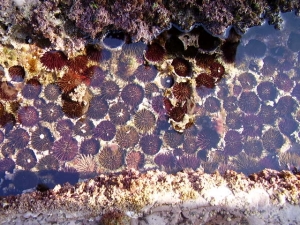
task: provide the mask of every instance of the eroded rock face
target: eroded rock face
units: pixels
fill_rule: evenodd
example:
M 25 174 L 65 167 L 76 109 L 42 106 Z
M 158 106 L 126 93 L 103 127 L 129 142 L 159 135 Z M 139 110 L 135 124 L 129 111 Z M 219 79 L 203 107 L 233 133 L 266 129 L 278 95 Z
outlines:
M 135 221 L 140 223 L 154 224 L 154 218 L 164 222 L 178 222 L 184 220 L 194 223 L 201 221 L 225 222 L 232 221 L 237 222 L 246 221 L 249 225 L 255 220 L 267 223 L 273 223 L 278 218 L 299 221 L 298 213 L 278 213 L 276 218 L 271 215 L 280 211 L 285 212 L 292 210 L 299 212 L 299 194 L 300 176 L 287 171 L 264 170 L 259 173 L 247 177 L 232 171 L 226 171 L 224 175 L 217 174 L 205 174 L 201 171 L 188 170 L 172 175 L 159 171 L 148 171 L 145 175 L 134 170 L 128 170 L 117 174 L 103 175 L 73 186 L 67 184 L 63 186 L 56 186 L 53 190 L 39 191 L 18 196 L 1 198 L 2 205 L 0 209 L 1 213 L 0 220 L 5 223 L 16 221 L 40 220 L 46 223 L 53 220 L 64 222 L 73 220 L 82 221 L 89 221 L 93 224 L 100 220 L 115 221 Z M 62 217 L 61 211 L 67 217 Z

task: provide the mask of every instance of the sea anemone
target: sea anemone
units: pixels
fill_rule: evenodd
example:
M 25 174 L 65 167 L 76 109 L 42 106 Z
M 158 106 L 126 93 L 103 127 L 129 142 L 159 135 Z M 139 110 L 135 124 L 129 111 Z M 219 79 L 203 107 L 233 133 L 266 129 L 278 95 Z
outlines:
M 210 88 L 211 89 L 215 87 L 215 79 L 213 77 L 206 73 L 201 73 L 198 75 L 197 76 L 195 80 L 196 82 L 196 87 L 199 88 L 203 86 L 207 88 Z
M 96 88 L 101 86 L 102 85 L 106 75 L 104 71 L 98 66 L 91 66 L 85 70 L 84 75 L 90 79 L 90 86 Z
M 100 148 L 100 142 L 97 140 L 93 138 L 89 139 L 85 139 L 83 142 L 82 140 L 80 147 L 79 152 L 84 155 L 95 155 L 99 152 Z
M 271 128 L 269 129 L 263 133 L 262 138 L 263 146 L 266 150 L 270 152 L 274 152 L 278 149 L 284 144 L 284 140 L 283 137 L 279 131 L 273 128 Z
M 25 72 L 24 67 L 23 67 L 19 65 L 17 65 L 10 67 L 8 70 L 9 74 L 11 78 L 11 81 L 17 82 L 21 82 L 23 81 L 25 76 Z
M 38 98 L 38 97 L 41 92 L 42 87 L 40 82 L 35 78 L 31 78 L 33 79 L 28 80 L 23 88 L 21 92 L 23 97 L 29 99 L 34 99 Z
M 239 98 L 238 103 L 240 109 L 246 113 L 256 113 L 259 109 L 260 105 L 260 101 L 256 94 L 253 92 L 243 92 Z
M 118 97 L 120 90 L 119 86 L 116 82 L 109 80 L 108 81 L 104 81 L 101 86 L 101 95 L 104 99 L 111 100 L 116 99 L 114 98 Z
M 52 51 L 45 52 L 41 58 L 40 59 L 41 62 L 47 69 L 52 70 L 59 70 L 61 69 L 67 64 L 68 60 L 66 55 L 61 51 L 55 50 L 50 50 Z
M 124 163 L 124 154 L 123 150 L 122 150 L 116 146 L 111 147 L 107 146 L 107 147 L 102 148 L 98 156 L 99 163 L 105 168 L 111 170 L 115 170 L 121 167 Z
M 144 133 L 153 131 L 154 128 L 156 123 L 156 119 L 154 114 L 150 111 L 145 109 L 140 109 L 142 110 L 137 111 L 134 117 L 134 124 L 137 129 L 141 132 Z
M 181 77 L 187 77 L 191 75 L 192 69 L 190 63 L 186 59 L 180 58 L 176 58 L 172 60 L 172 65 L 174 68 L 174 70 L 177 75 Z
M 121 93 L 121 97 L 123 101 L 127 104 L 131 106 L 136 106 L 140 104 L 143 100 L 144 96 L 144 90 L 140 85 L 136 84 L 132 83 L 134 84 L 129 84 L 124 87 Z
M 205 110 L 211 113 L 214 113 L 219 111 L 220 109 L 221 104 L 219 100 L 216 98 L 211 96 L 206 99 L 204 104 Z
M 181 102 L 186 100 L 189 99 L 190 99 L 192 93 L 192 89 L 190 84 L 187 82 L 181 82 L 179 83 L 175 83 L 175 84 L 172 88 L 173 95 L 174 95 L 177 100 Z
M 238 82 L 239 81 L 241 85 L 244 90 L 250 90 L 255 87 L 257 83 L 256 80 L 255 76 L 251 73 L 247 72 L 240 74 L 238 78 Z
M 220 138 L 218 134 L 215 130 L 208 128 L 207 129 L 203 129 L 198 133 L 197 138 L 197 143 L 198 147 L 202 150 L 208 150 L 212 148 L 214 148 L 218 145 Z
M 265 101 L 269 100 L 274 101 L 277 96 L 277 90 L 273 83 L 268 81 L 264 81 L 266 82 L 262 82 L 257 86 L 257 90 L 258 96 L 259 96 L 261 100 Z
M 225 97 L 223 100 L 223 107 L 226 111 L 227 112 L 231 112 L 235 111 L 238 107 L 237 101 L 238 102 L 236 97 L 234 96 L 227 96 L 229 97 Z
M 92 121 L 88 119 L 79 119 L 76 123 L 73 129 L 74 133 L 77 135 L 84 137 L 89 136 L 93 134 L 93 131 L 95 127 L 93 121 Z
M 157 43 L 153 43 L 150 45 L 148 45 L 144 54 L 145 59 L 151 63 L 156 64 L 161 62 L 165 59 L 166 55 L 166 53 L 163 47 Z
M 177 161 L 177 162 L 182 169 L 191 168 L 194 170 L 198 169 L 200 165 L 200 159 L 197 158 L 197 156 L 188 154 L 184 154 L 184 155 L 179 157 Z
M 56 84 L 52 83 L 53 84 L 49 84 L 45 87 L 44 92 L 45 98 L 50 101 L 56 101 L 60 95 L 61 94 L 61 90 L 60 89 Z
M 108 121 L 104 120 L 99 123 L 94 130 L 94 137 L 99 138 L 100 138 L 104 141 L 109 141 L 113 139 L 115 137 L 116 133 L 116 126 L 110 121 Z
M 140 140 L 139 144 L 144 153 L 148 155 L 154 155 L 159 152 L 160 149 L 162 144 L 162 140 L 160 139 L 158 135 L 144 135 Z
M 74 58 L 70 59 L 69 58 L 68 64 L 67 62 L 69 69 L 70 69 L 79 73 L 83 73 L 87 68 L 88 59 L 87 56 L 83 55 L 79 55 Z
M 144 160 L 144 154 L 138 151 L 131 151 L 127 154 L 126 158 L 126 162 L 127 168 L 132 168 L 137 170 L 143 167 L 144 165 L 145 158 Z
M 126 148 L 134 147 L 138 142 L 140 138 L 138 133 L 134 127 L 130 126 L 121 126 L 117 129 L 116 136 L 116 141 L 120 147 L 121 146 L 123 148 L 128 149 Z
M 45 104 L 41 110 L 41 116 L 42 120 L 43 120 L 50 123 L 55 122 L 63 116 L 63 114 L 62 110 L 60 106 L 52 102 L 51 103 Z
M 23 106 L 25 107 L 21 107 L 18 111 L 18 119 L 20 123 L 24 126 L 29 127 L 35 126 L 38 122 L 39 120 L 39 116 L 38 112 L 35 107 L 31 106 Z
M 109 108 L 109 112 L 108 112 L 110 119 L 114 124 L 118 125 L 122 125 L 126 123 L 130 118 L 130 111 L 126 104 L 124 103 L 115 103 Z
M 13 179 L 13 183 L 16 188 L 17 189 L 21 191 L 36 187 L 38 183 L 38 179 L 37 175 L 33 172 L 26 170 L 20 170 L 16 172 Z
M 52 146 L 54 139 L 50 130 L 47 128 L 40 125 L 36 130 L 32 132 L 31 137 L 31 144 L 33 148 L 39 151 L 51 150 Z
M 24 148 L 28 145 L 30 138 L 30 137 L 27 131 L 21 128 L 17 128 L 9 133 L 7 137 L 11 144 L 16 148 Z
M 78 153 L 78 141 L 70 136 L 65 136 L 54 142 L 52 149 L 52 153 L 58 160 L 63 161 L 69 161 L 73 159 Z
M 35 155 L 34 151 L 28 148 L 26 148 L 18 151 L 16 158 L 16 164 L 20 166 L 26 170 L 29 170 L 35 166 L 37 162 L 37 159 Z
M 134 73 L 135 77 L 140 81 L 146 83 L 151 81 L 154 80 L 157 74 L 157 70 L 152 66 L 142 65 L 140 65 L 136 70 Z
M 39 171 L 57 171 L 59 167 L 59 162 L 54 156 L 50 155 L 45 155 L 47 156 L 42 157 L 39 161 L 37 165 L 38 172 Z
M 172 148 L 176 148 L 182 144 L 184 139 L 184 138 L 183 134 L 177 132 L 173 130 L 169 130 L 165 131 L 165 132 L 163 136 L 163 139 L 166 144 Z
M 278 89 L 282 90 L 286 92 L 290 92 L 291 88 L 292 89 L 294 85 L 292 78 L 291 80 L 291 77 L 284 73 L 280 73 L 278 74 L 277 74 L 275 78 L 274 83 Z
M 106 100 L 101 97 L 102 96 L 96 96 L 98 97 L 93 97 L 90 102 L 89 107 L 87 113 L 86 112 L 87 117 L 98 120 L 102 118 L 107 114 L 109 107 L 109 106 Z
M 62 119 L 64 120 L 59 120 L 56 125 L 56 129 L 60 134 L 62 136 L 68 135 L 72 133 L 74 125 L 72 121 L 69 119 Z

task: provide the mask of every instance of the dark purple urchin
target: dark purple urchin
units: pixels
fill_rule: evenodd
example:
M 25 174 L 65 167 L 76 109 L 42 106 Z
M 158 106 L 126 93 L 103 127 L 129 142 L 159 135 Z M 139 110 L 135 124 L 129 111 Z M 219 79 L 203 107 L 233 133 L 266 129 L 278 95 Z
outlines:
M 87 117 L 98 120 L 103 118 L 107 113 L 109 108 L 109 106 L 106 100 L 101 97 L 102 96 L 96 96 L 98 97 L 93 97 L 90 102 L 89 107 L 87 113 L 86 112 Z
M 41 62 L 47 69 L 52 70 L 59 70 L 63 68 L 67 63 L 68 60 L 66 55 L 61 51 L 55 50 L 50 50 L 52 51 L 45 52 L 41 58 L 40 59 Z
M 215 79 L 215 83 L 218 82 L 222 79 L 225 72 L 225 68 L 224 67 L 221 63 L 217 62 L 213 62 L 210 66 L 210 70 L 211 72 L 210 76 L 211 76 Z
M 152 44 L 147 46 L 144 56 L 147 61 L 154 64 L 162 62 L 165 58 L 166 53 L 164 48 L 160 45 L 157 43 L 152 43 Z
M 224 152 L 226 155 L 233 156 L 239 154 L 243 149 L 242 138 L 241 134 L 236 131 L 230 130 L 226 133 L 226 134 L 224 139 L 226 144 L 225 145 Z
M 132 83 L 133 84 L 129 84 L 124 87 L 121 93 L 121 97 L 123 101 L 127 104 L 131 106 L 136 106 L 140 104 L 143 100 L 144 96 L 144 89 L 140 85 Z
M 260 101 L 256 94 L 253 92 L 243 92 L 239 98 L 238 103 L 240 109 L 246 113 L 256 113 L 259 109 L 260 105 Z
M 177 161 L 175 157 L 172 153 L 168 152 L 169 153 L 161 153 L 156 155 L 154 159 L 154 161 L 159 167 L 167 172 L 174 172 L 174 168 L 175 170 L 176 168 Z
M 132 147 L 133 147 L 138 143 L 140 138 L 138 133 L 134 127 L 130 126 L 121 126 L 117 129 L 116 136 L 116 141 L 119 146 L 126 149 Z
M 51 132 L 48 128 L 42 126 L 38 126 L 38 128 L 34 131 L 32 132 L 31 137 L 31 146 L 35 149 L 39 151 L 51 150 L 54 139 Z
M 70 135 L 73 131 L 74 124 L 73 123 L 70 119 L 62 119 L 64 120 L 59 120 L 56 125 L 56 129 L 60 134 L 61 136 Z
M 179 76 L 182 77 L 187 77 L 191 75 L 192 70 L 191 65 L 189 61 L 183 58 L 178 58 L 180 57 L 173 59 L 172 64 L 171 64 L 174 68 L 175 73 Z
M 81 142 L 80 148 L 79 150 L 81 154 L 88 155 L 95 155 L 99 152 L 100 148 L 100 142 L 97 140 L 93 138 L 89 139 L 85 139 L 85 140 Z
M 10 67 L 8 70 L 8 72 L 11 78 L 11 81 L 18 82 L 22 82 L 24 80 L 25 76 L 25 72 L 24 67 L 23 67 L 19 65 L 17 65 Z
M 215 130 L 211 129 L 207 128 L 209 129 L 203 129 L 198 133 L 197 138 L 197 144 L 200 149 L 203 150 L 214 148 L 218 145 L 220 138 L 218 134 Z
M 157 71 L 153 66 L 141 65 L 135 70 L 134 75 L 139 81 L 146 83 L 151 81 L 154 80 L 157 74 Z
M 20 170 L 16 172 L 13 179 L 13 183 L 16 188 L 17 189 L 23 191 L 21 190 L 25 190 L 36 187 L 38 183 L 38 179 L 37 175 L 33 172 L 26 170 Z
M 296 109 L 298 105 L 297 101 L 295 100 L 290 96 L 282 96 L 278 101 L 275 107 L 276 109 L 276 114 L 280 117 L 285 117 L 291 115 Z
M 160 81 L 161 85 L 165 88 L 171 88 L 174 84 L 174 79 L 173 75 L 169 75 L 161 77 Z
M 238 82 L 239 81 L 241 85 L 244 90 L 250 90 L 255 87 L 257 83 L 256 80 L 255 76 L 251 73 L 246 72 L 241 74 L 240 74 L 238 78 Z
M 284 73 L 279 73 L 275 78 L 274 84 L 275 84 L 277 88 L 286 92 L 288 92 L 293 88 L 294 84 L 293 80 L 288 75 Z
M 119 86 L 116 82 L 109 80 L 108 81 L 104 81 L 101 87 L 101 95 L 104 99 L 111 100 L 116 99 L 114 98 L 118 97 L 120 90 Z
M 173 130 L 166 130 L 164 134 L 163 139 L 166 144 L 172 148 L 175 148 L 180 146 L 183 142 L 184 138 L 183 134 L 177 132 Z
M 263 104 L 261 107 L 260 111 L 258 115 L 259 115 L 261 119 L 263 124 L 274 124 L 274 123 L 276 119 L 275 115 L 275 111 L 274 107 L 267 105 Z
M 223 99 L 223 107 L 227 112 L 231 112 L 237 109 L 238 107 L 238 101 L 236 97 L 234 96 L 229 96 Z
M 280 119 L 278 126 L 280 131 L 285 135 L 289 136 L 290 135 L 295 131 L 298 129 L 298 122 L 296 121 L 292 118 L 284 118 Z
M 135 115 L 134 116 L 134 124 L 135 126 L 140 132 L 145 133 L 153 131 L 153 128 L 154 130 L 156 124 L 156 120 L 155 116 L 150 110 L 142 109 L 138 111 L 137 111 Z
M 108 146 L 100 150 L 100 152 L 98 155 L 98 159 L 100 164 L 105 168 L 111 170 L 115 170 L 121 167 L 124 163 L 124 151 L 119 148 L 108 147 Z
M 219 100 L 216 98 L 211 96 L 206 99 L 204 104 L 205 110 L 211 113 L 214 113 L 219 111 L 220 110 L 220 106 L 221 104 Z
M 77 140 L 69 136 L 65 136 L 54 142 L 52 149 L 52 153 L 58 160 L 63 161 L 69 161 L 75 158 L 75 157 L 78 153 L 78 144 Z
M 49 84 L 45 87 L 44 92 L 45 98 L 50 101 L 56 101 L 60 95 L 61 94 L 61 90 L 60 89 L 56 84 L 52 83 L 53 84 Z
M 12 173 L 15 167 L 15 162 L 10 158 L 4 158 L 0 160 L 0 174 L 2 174 L 3 175 L 6 171 L 10 173 Z
M 172 92 L 174 96 L 177 100 L 181 102 L 182 101 L 186 101 L 184 100 L 190 99 L 192 93 L 192 89 L 191 85 L 187 82 L 182 82 L 178 83 L 174 83 L 176 84 L 172 87 Z
M 263 147 L 268 151 L 270 152 L 274 152 L 278 149 L 281 148 L 284 143 L 284 141 L 283 137 L 279 131 L 273 128 L 271 128 L 264 132 L 264 133 L 262 136 Z
M 83 115 L 85 106 L 84 103 L 81 103 L 69 100 L 64 100 L 63 102 L 62 109 L 65 115 L 70 118 L 78 118 L 82 116 Z
M 37 165 L 38 172 L 39 171 L 45 171 L 43 170 L 51 171 L 49 170 L 57 171 L 59 168 L 59 162 L 54 156 L 50 155 L 45 155 L 47 156 L 42 157 L 39 161 Z
M 132 168 L 137 170 L 143 167 L 144 165 L 145 159 L 144 154 L 138 151 L 132 151 L 128 153 L 126 157 L 126 165 L 128 169 Z
M 125 103 L 120 102 L 122 103 L 117 102 L 110 107 L 108 112 L 110 119 L 114 124 L 118 125 L 122 125 L 126 123 L 130 118 L 130 110 Z
M 297 98 L 298 101 L 300 101 L 300 83 L 297 83 L 294 88 L 293 87 L 292 94 L 291 95 Z M 300 72 L 299 73 L 300 75 Z
M 148 155 L 154 155 L 159 152 L 160 148 L 162 144 L 162 140 L 160 139 L 158 135 L 146 135 L 141 138 L 139 144 L 144 153 Z
M 90 79 L 90 86 L 96 88 L 101 86 L 104 80 L 106 75 L 104 71 L 98 66 L 91 66 L 85 70 L 84 75 Z
M 108 141 L 112 140 L 115 136 L 116 132 L 116 126 L 110 121 L 101 121 L 96 127 L 94 130 L 94 137 L 102 139 L 104 141 Z
M 111 58 L 111 52 L 105 49 L 101 49 L 100 46 L 94 45 L 87 45 L 85 51 L 86 49 L 86 54 L 88 58 L 89 59 L 95 62 L 101 62 L 107 60 Z
M 26 148 L 18 151 L 16 158 L 16 163 L 19 167 L 20 166 L 26 170 L 29 170 L 35 166 L 37 162 L 37 159 L 35 154 L 34 151 L 28 148 Z
M 33 79 L 28 80 L 23 88 L 21 92 L 23 97 L 29 99 L 34 99 L 38 98 L 39 94 L 41 93 L 42 87 L 40 82 L 35 78 L 31 78 Z
M 25 148 L 29 142 L 30 138 L 30 137 L 27 131 L 21 128 L 17 128 L 9 133 L 7 137 L 10 143 L 16 148 Z
M 181 107 L 177 106 L 179 107 L 174 107 L 170 110 L 169 114 L 170 118 L 177 122 L 181 122 L 183 119 L 186 113 L 186 107 Z
M 242 117 L 240 113 L 234 112 L 232 113 L 228 113 L 226 117 L 226 126 L 232 129 L 237 129 L 241 128 L 242 124 Z
M 277 90 L 273 83 L 268 81 L 264 81 L 266 82 L 261 82 L 257 87 L 257 92 L 260 99 L 264 101 L 271 100 L 273 101 L 277 96 Z
M 63 117 L 63 112 L 60 106 L 52 102 L 47 104 L 46 104 L 42 107 L 41 112 L 41 118 L 42 120 L 50 123 L 55 122 L 56 122 L 61 118 Z
M 263 149 L 263 146 L 261 140 L 251 140 L 244 143 L 244 150 L 246 154 L 252 157 L 261 157 Z
M 177 161 L 178 164 L 182 169 L 191 168 L 194 170 L 198 169 L 200 165 L 200 159 L 196 158 L 198 157 L 194 155 L 184 154 L 184 155 L 179 157 Z
M 92 121 L 88 119 L 81 119 L 83 120 L 78 120 L 75 125 L 73 130 L 75 134 L 84 137 L 89 136 L 93 134 L 93 131 L 95 127 L 93 121 Z
M 31 127 L 37 124 L 39 120 L 39 116 L 38 112 L 35 107 L 31 106 L 23 106 L 25 107 L 21 107 L 18 111 L 18 119 L 20 123 L 24 126 L 29 127 Z
M 248 136 L 253 137 L 258 136 L 260 137 L 262 133 L 263 125 L 262 119 L 260 116 L 254 115 L 244 115 L 242 120 L 243 130 L 242 134 L 247 137 Z
M 188 154 L 193 154 L 198 150 L 197 137 L 195 136 L 186 136 L 184 137 L 183 148 L 184 152 Z

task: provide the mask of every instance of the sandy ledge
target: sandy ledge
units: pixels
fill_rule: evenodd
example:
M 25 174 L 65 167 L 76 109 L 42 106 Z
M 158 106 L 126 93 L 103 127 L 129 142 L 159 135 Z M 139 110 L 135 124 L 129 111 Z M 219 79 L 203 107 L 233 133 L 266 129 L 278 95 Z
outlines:
M 186 170 L 173 175 L 158 171 L 149 171 L 143 174 L 131 169 L 118 174 L 104 175 L 78 184 L 74 187 L 70 185 L 56 186 L 52 191 L 27 193 L 19 196 L 6 197 L 1 199 L 0 220 L 4 224 L 143 224 L 232 224 L 297 224 L 300 219 L 299 194 L 300 176 L 287 171 L 280 172 L 272 170 L 266 170 L 248 177 L 229 170 L 223 176 L 218 173 L 212 174 L 205 174 L 201 171 Z

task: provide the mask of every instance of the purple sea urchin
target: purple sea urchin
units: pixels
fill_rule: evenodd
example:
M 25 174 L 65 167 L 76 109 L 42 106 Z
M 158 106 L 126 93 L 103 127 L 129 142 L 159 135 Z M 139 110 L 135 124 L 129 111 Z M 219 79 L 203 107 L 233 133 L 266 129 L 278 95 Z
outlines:
M 129 84 L 124 87 L 121 93 L 121 97 L 123 101 L 127 104 L 131 106 L 136 106 L 140 104 L 143 100 L 144 96 L 144 90 L 140 85 L 132 83 L 133 84 Z
M 293 88 L 294 84 L 293 81 L 287 74 L 283 73 L 280 73 L 276 75 L 274 83 L 277 87 L 277 88 L 286 92 L 291 92 L 289 91 Z
M 260 157 L 262 155 L 263 147 L 261 140 L 250 140 L 244 143 L 244 150 L 246 154 L 252 157 Z
M 49 100 L 50 101 L 56 101 L 61 93 L 61 90 L 60 89 L 56 84 L 52 83 L 53 84 L 49 84 L 45 87 L 44 92 L 45 98 Z
M 154 67 L 150 66 L 140 65 L 136 70 L 134 73 L 135 77 L 140 81 L 146 83 L 151 81 L 154 80 L 157 74 L 157 70 Z
M 4 157 L 10 157 L 15 154 L 15 152 L 16 148 L 14 147 L 13 143 L 9 142 L 7 142 L 3 144 L 2 143 L 1 152 Z
M 261 107 L 259 114 L 260 118 L 261 116 L 262 122 L 262 123 L 267 124 L 274 124 L 274 123 L 276 119 L 275 115 L 275 111 L 274 107 L 267 105 L 263 104 Z
M 274 86 L 272 82 L 266 81 L 265 82 L 261 82 L 257 87 L 257 92 L 260 99 L 264 101 L 268 100 L 272 100 L 273 101 L 277 96 L 277 90 L 275 86 Z
M 84 137 L 89 136 L 93 134 L 93 131 L 95 127 L 93 121 L 92 121 L 88 119 L 79 119 L 75 124 L 75 125 L 73 130 L 75 134 Z
M 18 119 L 20 123 L 24 126 L 31 127 L 37 124 L 39 120 L 39 118 L 38 111 L 34 108 L 36 107 L 30 106 L 26 106 L 21 108 L 18 110 Z
M 226 117 L 226 126 L 232 129 L 237 129 L 241 128 L 242 122 L 241 124 L 242 119 L 241 114 L 236 112 L 232 112 L 234 113 L 228 113 Z
M 135 128 L 131 126 L 122 126 L 118 128 L 116 134 L 116 141 L 120 147 L 127 149 L 128 148 L 133 147 L 138 143 L 139 139 L 139 135 Z
M 241 135 L 236 131 L 231 130 L 227 132 L 224 139 L 226 144 L 224 150 L 225 154 L 228 155 L 233 156 L 239 154 L 243 149 L 243 145 L 241 141 Z
M 273 128 L 271 128 L 269 129 L 263 133 L 262 138 L 263 146 L 266 150 L 270 152 L 274 152 L 278 149 L 284 144 L 284 140 L 280 132 L 277 130 Z
M 156 119 L 154 114 L 150 111 L 145 109 L 140 109 L 142 110 L 137 111 L 134 117 L 134 124 L 135 126 L 139 131 L 143 133 L 150 132 L 154 129 L 156 123 Z
M 260 41 L 261 40 L 251 39 L 247 44 L 245 47 L 245 53 L 251 57 L 260 58 L 264 56 L 267 48 L 266 44 Z
M 29 142 L 30 138 L 30 137 L 27 131 L 21 128 L 18 128 L 12 131 L 8 134 L 8 139 L 12 145 L 16 148 L 25 148 Z
M 68 119 L 64 119 L 59 121 L 58 121 L 56 125 L 56 129 L 60 134 L 61 136 L 70 135 L 72 133 L 74 125 L 72 121 Z
M 80 150 L 79 150 L 81 154 L 86 155 L 95 155 L 99 152 L 100 148 L 100 142 L 97 140 L 92 138 L 90 139 L 85 139 L 85 140 L 81 142 Z
M 177 132 L 173 130 L 169 130 L 165 131 L 163 138 L 164 142 L 172 148 L 175 148 L 181 145 L 183 142 L 184 137 L 183 134 Z
M 277 115 L 280 117 L 284 117 L 288 116 L 293 112 L 294 112 L 298 104 L 291 96 L 282 96 L 278 101 L 275 108 L 276 108 Z
M 126 158 L 126 162 L 127 168 L 132 168 L 137 170 L 143 167 L 144 163 L 144 156 L 141 152 L 137 151 L 131 151 L 127 154 Z
M 69 136 L 65 136 L 54 142 L 52 149 L 52 153 L 58 160 L 63 161 L 69 161 L 73 159 L 78 153 L 78 144 L 77 140 Z
M 177 161 L 175 157 L 172 153 L 168 152 L 169 153 L 160 153 L 155 156 L 154 161 L 159 167 L 167 172 L 174 172 L 174 171 L 176 168 Z
M 246 113 L 254 113 L 258 111 L 260 106 L 260 102 L 258 97 L 257 96 L 254 92 L 243 92 L 240 97 L 238 103 L 240 109 Z
M 195 136 L 186 136 L 184 137 L 183 148 L 184 152 L 188 154 L 193 154 L 198 150 L 197 137 Z
M 23 81 L 25 76 L 25 72 L 24 67 L 23 67 L 19 65 L 17 65 L 10 67 L 8 70 L 8 72 L 11 78 L 11 81 L 17 82 L 21 82 Z
M 223 100 L 223 107 L 227 112 L 231 112 L 235 111 L 238 107 L 237 101 L 238 102 L 236 97 L 234 96 L 227 96 L 229 97 L 225 97 Z
M 102 118 L 107 114 L 109 107 L 109 106 L 106 100 L 105 100 L 100 96 L 96 96 L 98 97 L 93 97 L 90 102 L 89 108 L 86 114 L 87 116 L 88 117 L 98 120 Z
M 221 104 L 219 100 L 216 98 L 211 96 L 209 97 L 205 100 L 204 107 L 205 105 L 205 110 L 206 110 L 211 113 L 214 113 L 219 111 L 220 110 L 220 106 Z
M 84 75 L 90 79 L 90 86 L 96 88 L 101 86 L 102 85 L 106 75 L 105 73 L 100 67 L 96 66 L 92 66 L 88 68 L 87 69 L 84 73 Z
M 15 162 L 10 158 L 4 158 L 0 160 L 0 174 L 4 174 L 6 171 L 12 173 L 15 167 Z
M 220 138 L 218 134 L 215 130 L 208 128 L 200 131 L 197 136 L 197 144 L 200 149 L 203 150 L 214 148 L 218 145 Z
M 101 88 L 101 95 L 104 99 L 111 100 L 115 99 L 119 94 L 120 90 L 119 86 L 116 82 L 109 80 L 103 82 Z
M 109 113 L 110 120 L 115 124 L 118 125 L 122 125 L 126 123 L 130 118 L 130 111 L 126 104 L 122 103 L 114 103 L 110 108 L 108 113 Z
M 255 76 L 251 73 L 246 72 L 241 74 L 240 74 L 238 78 L 238 82 L 239 81 L 241 85 L 244 90 L 250 90 L 254 87 L 255 87 L 257 83 L 256 80 Z
M 290 135 L 295 131 L 298 129 L 298 122 L 291 118 L 282 118 L 279 122 L 278 126 L 280 131 L 285 135 L 289 136 Z
M 41 58 L 40 59 L 41 62 L 47 69 L 52 70 L 59 70 L 63 68 L 67 63 L 68 60 L 66 55 L 61 51 L 55 50 L 50 50 L 52 51 L 45 52 Z
M 42 120 L 43 120 L 50 123 L 55 122 L 63 116 L 63 112 L 60 106 L 52 102 L 51 103 L 45 104 L 41 110 L 41 116 Z
M 25 98 L 30 99 L 34 99 L 38 98 L 38 97 L 41 92 L 42 87 L 41 84 L 38 79 L 34 78 L 28 80 L 22 90 L 22 96 Z
M 37 162 L 37 159 L 33 150 L 29 149 L 30 148 L 26 148 L 18 151 L 18 153 L 16 157 L 16 164 L 27 170 L 29 170 L 35 166 Z
M 40 125 L 36 130 L 32 132 L 31 137 L 31 144 L 33 148 L 39 151 L 51 150 L 54 139 L 49 129 Z
M 162 140 L 156 135 L 144 135 L 140 140 L 139 144 L 144 153 L 148 155 L 154 155 L 159 152 L 160 148 L 162 144 Z
M 100 138 L 105 141 L 109 141 L 113 139 L 115 137 L 116 131 L 116 126 L 110 121 L 106 121 L 104 120 L 99 123 L 94 130 L 94 137 L 99 138 Z
M 99 163 L 105 168 L 111 170 L 115 170 L 121 167 L 124 163 L 124 154 L 123 150 L 122 150 L 116 146 L 108 146 L 101 149 L 101 150 L 98 156 Z
M 54 156 L 50 155 L 45 155 L 47 156 L 42 157 L 39 161 L 37 165 L 37 169 L 40 171 L 46 171 L 44 170 L 48 171 L 52 170 L 53 171 L 57 171 L 59 167 L 59 162 Z
M 182 169 L 191 168 L 194 170 L 198 169 L 200 165 L 200 159 L 196 158 L 198 157 L 194 155 L 184 154 L 182 157 L 181 155 L 177 161 L 179 165 Z

